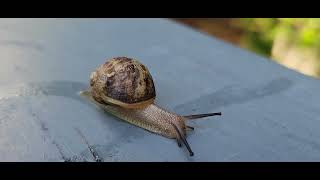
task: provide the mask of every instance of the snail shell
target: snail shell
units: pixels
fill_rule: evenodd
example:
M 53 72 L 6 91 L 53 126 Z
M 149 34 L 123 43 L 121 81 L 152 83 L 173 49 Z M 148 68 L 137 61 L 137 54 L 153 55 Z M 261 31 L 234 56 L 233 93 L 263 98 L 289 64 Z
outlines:
M 153 103 L 156 96 L 156 93 L 154 84 L 153 79 L 147 68 L 137 60 L 135 59 L 124 57 L 117 57 L 109 60 L 105 63 L 98 67 L 96 71 L 93 72 L 90 77 L 90 84 L 92 92 L 93 98 L 97 101 L 101 103 L 117 105 L 126 108 L 142 108 Z

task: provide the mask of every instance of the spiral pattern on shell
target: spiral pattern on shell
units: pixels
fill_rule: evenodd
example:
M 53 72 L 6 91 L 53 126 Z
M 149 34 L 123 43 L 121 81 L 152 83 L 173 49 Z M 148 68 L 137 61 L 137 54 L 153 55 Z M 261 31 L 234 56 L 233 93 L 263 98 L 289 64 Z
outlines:
M 146 67 L 137 60 L 132 58 L 124 57 L 115 57 L 107 61 L 96 69 L 90 76 L 90 84 L 93 98 L 97 101 L 101 103 L 112 104 L 123 106 L 132 105 L 132 106 L 142 104 L 148 104 L 152 103 L 156 96 L 155 86 L 151 75 Z

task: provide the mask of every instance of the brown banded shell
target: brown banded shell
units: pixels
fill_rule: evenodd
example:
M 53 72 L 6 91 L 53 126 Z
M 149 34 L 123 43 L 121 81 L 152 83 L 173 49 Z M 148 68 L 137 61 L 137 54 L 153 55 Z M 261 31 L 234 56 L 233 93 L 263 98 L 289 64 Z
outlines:
M 147 68 L 142 64 L 136 60 L 131 58 L 123 57 L 117 57 L 109 60 L 105 63 L 100 66 L 91 74 L 90 79 L 91 92 L 94 99 L 100 103 L 118 105 L 122 107 L 129 108 L 140 108 L 150 104 L 155 100 L 156 94 L 155 88 L 152 77 Z

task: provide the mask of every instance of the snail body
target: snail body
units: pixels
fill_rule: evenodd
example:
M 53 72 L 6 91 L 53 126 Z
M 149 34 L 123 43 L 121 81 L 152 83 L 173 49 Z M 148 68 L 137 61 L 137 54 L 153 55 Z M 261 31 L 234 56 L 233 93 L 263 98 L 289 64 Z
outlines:
M 87 98 L 92 102 L 111 114 L 129 123 L 149 131 L 172 139 L 176 139 L 180 148 L 184 142 L 191 156 L 195 155 L 194 154 L 186 140 L 187 130 L 193 130 L 193 127 L 187 126 L 185 122 L 191 119 L 196 119 L 210 116 L 221 115 L 221 113 L 213 113 L 193 115 L 183 116 L 170 112 L 156 105 L 154 102 L 156 95 L 155 88 L 152 77 L 147 68 L 137 60 L 125 57 L 117 57 L 109 60 L 105 63 L 97 68 L 90 76 L 90 87 L 87 91 L 82 91 L 81 95 Z

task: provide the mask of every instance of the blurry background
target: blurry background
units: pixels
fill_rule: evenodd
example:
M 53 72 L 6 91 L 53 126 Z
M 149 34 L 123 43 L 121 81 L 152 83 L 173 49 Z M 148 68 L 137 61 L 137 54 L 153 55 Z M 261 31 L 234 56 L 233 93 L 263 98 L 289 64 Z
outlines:
M 183 18 L 181 19 L 172 19 L 174 20 L 226 41 L 259 54 L 267 57 L 287 67 L 298 71 L 304 74 L 316 77 L 320 77 L 320 18 L 225 18 Z

